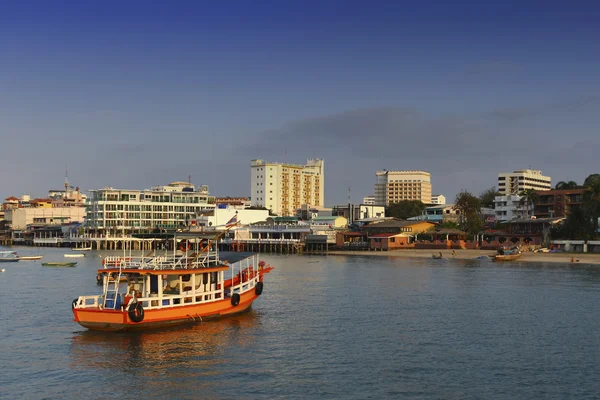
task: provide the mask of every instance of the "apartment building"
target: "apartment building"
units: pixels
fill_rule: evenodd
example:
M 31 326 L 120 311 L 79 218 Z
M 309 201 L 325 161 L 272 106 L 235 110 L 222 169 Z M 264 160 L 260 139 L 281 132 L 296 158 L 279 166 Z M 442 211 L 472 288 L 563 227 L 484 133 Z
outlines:
M 583 196 L 586 189 L 582 188 L 578 188 L 574 189 L 538 191 L 537 192 L 539 198 L 535 206 L 534 215 L 539 218 L 553 218 L 566 217 L 574 209 L 578 207 L 583 207 Z
M 126 233 L 134 231 L 150 231 L 157 228 L 171 230 L 183 227 L 192 222 L 201 211 L 215 208 L 215 198 L 209 195 L 208 186 L 204 185 L 198 189 L 193 185 L 187 182 L 173 182 L 165 186 L 156 186 L 146 190 L 126 190 L 110 188 L 91 190 L 88 200 L 86 226 L 92 229 L 107 230 Z
M 526 169 L 524 170 L 520 170 L 509 173 L 499 173 L 497 182 L 498 190 L 502 195 L 517 195 L 527 189 L 542 190 L 551 190 L 551 177 L 542 175 L 542 171 L 536 170 Z
M 377 205 L 389 206 L 390 204 L 405 200 L 419 200 L 426 204 L 430 204 L 432 195 L 430 178 L 430 173 L 423 171 L 393 171 L 384 170 L 376 172 L 375 196 Z
M 295 216 L 297 211 L 302 205 L 319 206 L 324 207 L 324 159 L 308 159 L 306 165 L 298 165 L 265 161 L 260 159 L 253 159 L 250 166 L 251 174 L 251 202 L 253 206 L 265 207 L 280 216 Z
M 496 222 L 503 222 L 515 219 L 520 219 L 527 218 L 530 214 L 525 205 L 521 203 L 522 196 L 516 195 L 505 195 L 501 196 L 495 196 L 494 201 L 494 214 Z

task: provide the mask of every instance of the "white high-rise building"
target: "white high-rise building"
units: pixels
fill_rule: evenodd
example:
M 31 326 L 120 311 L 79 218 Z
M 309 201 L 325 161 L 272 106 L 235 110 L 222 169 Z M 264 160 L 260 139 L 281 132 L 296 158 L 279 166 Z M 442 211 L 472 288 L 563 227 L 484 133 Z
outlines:
M 264 207 L 281 216 L 294 216 L 301 205 L 324 206 L 324 159 L 308 159 L 305 166 L 282 163 L 269 162 L 259 159 L 251 160 L 251 202 L 253 206 Z
M 419 200 L 426 204 L 431 204 L 431 190 L 430 173 L 423 171 L 390 171 L 384 170 L 376 172 L 375 196 L 376 204 L 388 206 L 390 204 L 405 200 Z
M 498 173 L 498 191 L 503 195 L 519 194 L 525 190 L 529 189 L 540 190 L 551 190 L 551 177 L 542 175 L 542 171 L 526 169 L 512 172 L 513 173 Z

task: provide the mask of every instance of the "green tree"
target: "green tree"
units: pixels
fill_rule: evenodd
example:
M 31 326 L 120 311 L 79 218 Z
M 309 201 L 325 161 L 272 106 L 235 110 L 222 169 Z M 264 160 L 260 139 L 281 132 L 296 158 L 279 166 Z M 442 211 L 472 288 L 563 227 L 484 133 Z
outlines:
M 557 190 L 561 190 L 574 189 L 579 187 L 579 185 L 574 181 L 560 181 L 555 185 L 555 189 Z
M 386 216 L 389 216 L 402 219 L 407 219 L 412 217 L 416 217 L 421 215 L 426 207 L 425 204 L 420 201 L 416 200 L 405 200 L 390 204 L 386 212 Z
M 458 223 L 453 221 L 447 221 L 443 222 L 438 226 L 442 229 L 460 229 L 460 227 Z
M 554 238 L 559 239 L 557 238 L 576 240 L 587 240 L 593 237 L 593 226 L 591 220 L 581 208 L 574 208 L 560 227 L 556 228 L 552 235 Z
M 592 174 L 584 181 L 584 187 L 586 190 L 583 195 L 583 208 L 588 220 L 591 220 L 593 233 L 598 231 L 598 218 L 600 218 L 600 174 Z
M 520 201 L 520 205 L 524 205 L 527 212 L 527 217 L 533 216 L 533 212 L 535 204 L 539 202 L 539 196 L 536 191 L 537 190 L 531 189 L 527 189 L 518 194 L 522 197 Z M 529 214 L 531 210 L 531 215 Z
M 472 234 L 478 233 L 483 227 L 483 223 L 481 215 L 481 203 L 480 199 L 469 192 L 462 190 L 456 197 L 454 208 L 459 213 L 459 225 L 462 230 Z
M 494 200 L 496 196 L 500 196 L 502 194 L 498 191 L 497 191 L 495 187 L 491 187 L 483 192 L 479 195 L 479 199 L 482 207 L 490 208 L 494 208 Z

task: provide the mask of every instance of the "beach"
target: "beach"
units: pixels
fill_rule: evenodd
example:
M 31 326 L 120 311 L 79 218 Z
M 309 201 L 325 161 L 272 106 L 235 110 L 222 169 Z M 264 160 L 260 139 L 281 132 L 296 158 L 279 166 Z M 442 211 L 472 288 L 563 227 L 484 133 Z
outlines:
M 420 249 L 405 249 L 403 250 L 381 251 L 329 251 L 327 255 L 346 255 L 369 256 L 397 257 L 406 258 L 432 258 L 432 255 L 439 255 L 440 250 L 443 258 L 468 259 L 475 259 L 482 256 L 486 257 L 496 253 L 491 250 L 472 250 L 460 249 L 454 250 Z M 556 263 L 579 264 L 589 264 L 600 265 L 600 254 L 588 253 L 552 253 L 530 252 L 524 252 L 522 256 L 517 260 L 512 262 Z

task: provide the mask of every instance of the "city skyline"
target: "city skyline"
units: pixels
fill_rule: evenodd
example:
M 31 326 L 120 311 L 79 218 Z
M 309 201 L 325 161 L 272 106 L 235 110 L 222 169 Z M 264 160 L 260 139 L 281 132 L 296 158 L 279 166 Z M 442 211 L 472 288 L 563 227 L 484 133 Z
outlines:
M 293 2 L 272 5 L 237 1 L 234 6 L 196 2 L 179 2 L 177 7 L 133 2 L 90 3 L 62 2 L 0 5 L 0 129 L 2 133 L 3 164 L 0 176 L 0 198 L 30 194 L 36 198 L 61 185 L 67 164 L 71 183 L 87 190 L 107 187 L 142 189 L 191 177 L 195 185 L 207 185 L 215 196 L 248 196 L 248 161 L 257 158 L 301 165 L 308 157 L 325 159 L 325 205 L 347 203 L 349 186 L 354 204 L 373 193 L 377 169 L 430 171 L 432 191 L 445 194 L 449 203 L 462 188 L 477 194 L 496 185 L 497 173 L 525 169 L 542 170 L 553 182 L 572 179 L 579 183 L 596 170 L 595 157 L 599 153 L 600 97 L 596 74 L 600 61 L 595 49 L 600 29 L 595 24 L 600 8 L 594 4 L 583 7 L 530 2 L 487 4 L 456 2 L 451 5 L 369 3 Z

